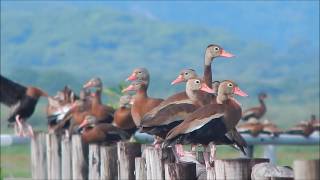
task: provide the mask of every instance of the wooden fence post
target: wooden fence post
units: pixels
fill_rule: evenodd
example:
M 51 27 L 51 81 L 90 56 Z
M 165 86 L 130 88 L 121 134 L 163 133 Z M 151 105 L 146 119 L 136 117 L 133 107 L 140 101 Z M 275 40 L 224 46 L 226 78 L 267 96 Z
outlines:
M 221 179 L 250 179 L 251 175 L 251 170 L 255 163 L 259 162 L 263 160 L 257 160 L 257 161 L 250 159 L 224 159 L 222 160 L 215 160 L 214 162 L 215 178 L 220 180 Z
M 89 162 L 89 173 L 88 178 L 91 179 L 100 179 L 100 149 L 99 145 L 95 144 L 91 144 L 90 146 L 89 144 L 89 158 L 88 156 Z
M 129 180 L 134 180 L 135 178 L 134 172 L 135 170 L 135 157 L 141 156 L 141 148 L 140 144 L 136 143 L 126 142 L 118 142 L 117 145 L 117 150 L 119 167 L 118 172 L 118 179 L 120 180 L 124 179 Z
M 166 162 L 170 163 L 174 162 L 175 159 L 171 148 L 155 149 L 157 148 L 152 147 L 149 147 L 145 148 L 143 153 L 145 157 L 146 163 L 147 175 L 147 179 L 164 179 L 165 177 L 164 163 Z
M 114 179 L 118 179 L 118 165 L 117 160 L 118 162 L 117 150 L 117 146 L 113 145 L 114 146 L 100 146 L 100 161 L 101 165 L 100 170 L 100 176 L 101 180 L 107 180 Z
M 135 160 L 135 174 L 136 180 L 145 180 L 147 178 L 146 171 L 146 163 L 144 158 L 140 157 L 136 157 Z
M 215 169 L 214 167 L 209 167 L 206 172 L 207 174 L 207 180 L 216 180 Z
M 48 175 L 48 179 L 61 179 L 61 160 L 60 143 L 60 138 L 55 134 L 46 134 L 46 141 L 47 149 L 46 153 L 47 157 L 47 165 Z
M 31 163 L 32 179 L 47 179 L 47 168 L 46 149 L 46 138 L 45 133 L 41 132 L 35 132 L 33 139 L 32 137 L 31 146 Z
M 62 137 L 61 146 L 61 160 L 62 172 L 61 170 L 62 175 L 62 179 L 63 179 L 67 180 L 72 179 L 72 159 L 71 146 L 71 142 L 70 138 L 69 138 L 65 136 Z
M 196 178 L 196 164 L 194 163 L 166 163 L 165 166 L 165 179 L 168 180 L 182 180 L 186 179 L 191 180 L 195 180 Z
M 88 158 L 87 159 L 88 150 L 87 145 L 83 144 L 80 135 L 72 135 L 72 172 L 73 178 L 71 179 L 83 180 L 88 178 L 88 166 L 87 162 Z
M 314 160 L 296 160 L 293 162 L 294 178 L 295 179 L 301 179 L 316 180 L 320 179 L 320 174 L 319 170 L 320 166 L 320 160 L 318 159 Z

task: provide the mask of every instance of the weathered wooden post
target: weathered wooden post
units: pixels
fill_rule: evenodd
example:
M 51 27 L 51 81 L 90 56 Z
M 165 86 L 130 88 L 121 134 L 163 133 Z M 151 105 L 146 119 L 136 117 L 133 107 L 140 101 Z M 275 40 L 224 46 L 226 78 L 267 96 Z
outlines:
M 72 155 L 71 151 L 72 147 L 71 146 L 71 141 L 69 137 L 63 136 L 61 142 L 61 160 L 62 172 L 61 170 L 62 175 L 61 178 L 67 180 L 72 179 Z
M 100 171 L 100 176 L 101 180 L 118 179 L 118 165 L 117 160 L 118 162 L 117 150 L 117 146 L 113 145 L 114 146 L 100 146 L 100 164 L 101 162 Z
M 89 162 L 89 173 L 88 178 L 91 179 L 100 179 L 100 149 L 99 145 L 95 144 L 91 144 L 90 146 L 89 144 L 89 158 L 88 156 Z
M 215 160 L 214 163 L 215 178 L 220 180 L 221 179 L 250 179 L 251 175 L 251 171 L 253 166 L 258 163 L 264 162 L 268 162 L 270 160 L 261 158 L 257 159 L 245 159 L 239 158 L 241 159 L 231 159 Z
M 216 180 L 215 169 L 214 167 L 209 167 L 207 170 L 207 180 Z
M 164 179 L 164 169 L 162 161 L 162 153 L 161 149 L 157 149 L 153 147 L 148 147 L 144 149 L 144 153 L 146 161 L 147 174 L 147 178 L 148 180 L 155 179 L 161 180 Z
M 174 158 L 175 159 L 171 148 L 167 148 L 159 149 L 152 147 L 149 147 L 145 148 L 143 153 L 145 157 L 146 163 L 147 175 L 147 179 L 163 179 L 165 178 L 165 174 L 164 165 L 165 162 L 170 163 L 174 162 Z
M 31 163 L 32 179 L 47 179 L 47 168 L 46 149 L 46 137 L 45 133 L 41 132 L 35 132 L 33 139 L 32 137 L 31 146 Z
M 165 166 L 165 179 L 168 180 L 182 180 L 186 179 L 191 180 L 195 180 L 196 178 L 196 164 L 194 163 L 166 163 Z
M 293 162 L 294 178 L 295 179 L 302 179 L 315 180 L 319 180 L 320 178 L 320 170 L 319 172 L 320 164 L 320 160 L 318 159 L 314 160 L 296 160 Z
M 61 160 L 60 143 L 60 138 L 55 134 L 46 134 L 46 138 L 47 152 L 46 150 L 47 156 L 47 165 L 48 175 L 48 179 L 61 179 Z
M 88 158 L 87 159 L 88 150 L 87 145 L 83 144 L 80 135 L 72 135 L 72 172 L 73 178 L 71 179 L 83 180 L 88 178 L 88 166 L 87 162 Z
M 136 180 L 143 180 L 147 179 L 146 168 L 146 163 L 144 158 L 140 157 L 136 157 L 135 160 L 135 176 Z
M 141 156 L 141 148 L 140 144 L 136 143 L 126 142 L 118 142 L 117 145 L 117 151 L 119 164 L 118 175 L 118 179 L 122 180 L 123 179 L 130 180 L 134 180 L 135 178 L 134 172 L 135 170 L 135 157 L 137 157 Z

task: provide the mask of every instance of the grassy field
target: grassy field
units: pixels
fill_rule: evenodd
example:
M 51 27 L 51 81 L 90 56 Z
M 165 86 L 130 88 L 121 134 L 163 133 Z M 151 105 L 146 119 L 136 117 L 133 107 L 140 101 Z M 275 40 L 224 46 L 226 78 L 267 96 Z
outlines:
M 30 145 L 15 145 L 8 147 L 1 147 L 1 172 L 3 177 L 31 177 L 30 162 Z M 293 161 L 297 159 L 314 159 L 319 158 L 319 150 L 320 150 L 319 146 L 278 146 L 277 151 L 278 165 L 286 165 L 291 166 Z M 217 158 L 234 158 L 239 156 L 239 152 L 227 146 L 218 146 Z M 254 157 L 263 157 L 263 146 L 257 146 L 255 150 Z

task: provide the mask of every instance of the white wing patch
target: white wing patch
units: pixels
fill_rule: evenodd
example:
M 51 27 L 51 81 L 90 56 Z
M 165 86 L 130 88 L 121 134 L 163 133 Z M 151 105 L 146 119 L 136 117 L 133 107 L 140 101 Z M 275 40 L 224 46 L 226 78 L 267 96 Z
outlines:
M 200 119 L 196 119 L 192 122 L 196 122 L 194 123 L 191 122 L 191 124 L 195 124 L 196 126 L 189 128 L 183 133 L 186 134 L 198 129 L 199 129 L 209 122 L 214 119 L 219 118 L 225 115 L 222 113 L 218 113 L 220 114 L 215 114 L 206 118 Z

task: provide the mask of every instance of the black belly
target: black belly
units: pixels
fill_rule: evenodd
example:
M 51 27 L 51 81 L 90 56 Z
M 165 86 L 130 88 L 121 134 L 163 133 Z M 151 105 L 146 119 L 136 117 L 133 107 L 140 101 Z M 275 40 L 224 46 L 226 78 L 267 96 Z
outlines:
M 164 139 L 165 139 L 166 136 L 169 131 L 181 123 L 184 120 L 179 120 L 181 121 L 175 121 L 167 125 L 158 126 L 150 127 L 143 127 L 141 131 L 142 132 L 149 133 L 147 134 L 155 135 Z
M 30 117 L 34 112 L 38 99 L 33 98 L 28 96 L 26 96 L 20 101 L 20 105 L 19 106 L 13 114 L 9 117 L 8 121 L 10 122 L 14 122 L 15 120 L 15 116 L 18 115 L 20 116 L 20 118 L 26 119 Z
M 232 142 L 224 135 L 227 133 L 227 129 L 224 123 L 222 118 L 218 118 L 220 119 L 214 119 L 212 120 L 208 123 L 200 128 L 189 133 L 180 135 L 173 139 L 167 144 L 169 144 L 173 145 L 174 144 L 199 144 L 208 145 L 211 141 L 215 144 L 232 144 Z

